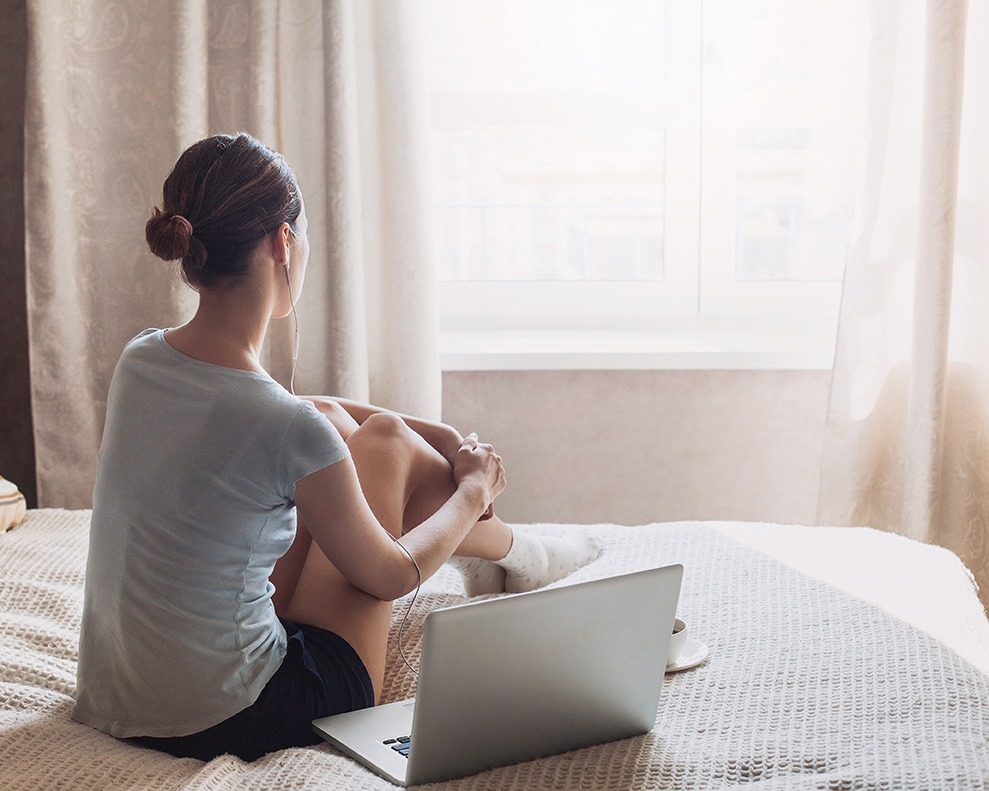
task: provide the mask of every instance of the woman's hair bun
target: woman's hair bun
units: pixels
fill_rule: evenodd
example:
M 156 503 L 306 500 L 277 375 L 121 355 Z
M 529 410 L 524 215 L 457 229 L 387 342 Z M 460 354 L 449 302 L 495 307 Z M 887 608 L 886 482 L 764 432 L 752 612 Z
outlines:
M 146 225 L 146 239 L 151 250 L 158 257 L 166 261 L 182 259 L 184 264 L 195 269 L 201 268 L 206 262 L 206 249 L 194 236 L 193 225 L 184 216 L 171 212 L 164 212 L 156 208 Z
M 182 153 L 163 184 L 162 199 L 146 226 L 146 236 L 151 252 L 165 260 L 181 259 L 182 278 L 193 288 L 210 288 L 246 275 L 251 267 L 254 252 L 263 239 L 287 222 L 293 230 L 302 210 L 302 200 L 294 174 L 282 156 L 247 134 L 214 135 L 194 143 Z

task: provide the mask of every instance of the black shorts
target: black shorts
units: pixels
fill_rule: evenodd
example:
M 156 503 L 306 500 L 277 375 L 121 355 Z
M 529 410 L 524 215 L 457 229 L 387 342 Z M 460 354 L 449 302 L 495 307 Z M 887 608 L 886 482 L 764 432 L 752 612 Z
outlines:
M 316 627 L 280 619 L 285 628 L 288 640 L 286 657 L 253 705 L 226 720 L 199 733 L 177 737 L 139 737 L 129 741 L 182 757 L 191 757 L 207 761 L 224 754 L 236 755 L 247 762 L 277 750 L 322 743 L 322 739 L 314 733 L 311 722 L 319 717 L 374 706 L 374 695 L 371 680 L 361 659 L 350 645 L 336 634 Z

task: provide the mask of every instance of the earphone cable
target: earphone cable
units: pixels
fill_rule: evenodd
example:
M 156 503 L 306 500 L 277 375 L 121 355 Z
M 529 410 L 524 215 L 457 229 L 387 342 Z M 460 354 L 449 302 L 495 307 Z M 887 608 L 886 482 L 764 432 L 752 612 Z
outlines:
M 420 590 L 422 582 L 422 574 L 419 566 L 411 552 L 398 539 L 393 536 L 393 540 L 399 545 L 412 562 L 416 569 L 418 577 L 417 585 L 399 627 L 398 634 L 398 646 L 400 655 L 407 668 L 418 678 L 418 671 L 409 661 L 405 653 L 403 645 L 403 634 L 406 623 L 410 615 Z
M 293 315 L 294 329 L 294 345 L 290 378 L 289 385 L 289 391 L 295 396 L 294 386 L 294 382 L 300 346 L 300 335 L 299 322 L 295 299 L 293 294 L 290 277 L 289 267 L 287 264 L 285 269 Z

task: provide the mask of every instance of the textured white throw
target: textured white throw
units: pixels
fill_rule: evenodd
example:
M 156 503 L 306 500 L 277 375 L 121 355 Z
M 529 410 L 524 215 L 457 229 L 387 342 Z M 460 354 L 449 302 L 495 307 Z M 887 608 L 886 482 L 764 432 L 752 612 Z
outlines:
M 439 786 L 461 789 L 708 789 L 745 784 L 760 789 L 985 789 L 989 783 L 989 678 L 933 639 L 865 603 L 740 544 L 702 522 L 633 527 L 601 526 L 605 554 L 564 583 L 674 562 L 686 566 L 679 612 L 689 623 L 693 635 L 710 645 L 710 658 L 697 668 L 667 677 L 655 730 L 648 735 L 501 769 Z M 205 764 L 133 747 L 70 720 L 89 513 L 48 510 L 30 512 L 23 525 L 0 537 L 0 790 L 15 791 L 134 789 L 264 790 L 313 789 L 389 789 L 394 787 L 327 746 L 281 751 L 249 765 L 226 756 Z M 405 631 L 406 654 L 417 657 L 423 616 L 431 608 L 463 600 L 459 574 L 446 568 L 428 582 Z M 395 641 L 404 602 L 395 607 L 386 700 L 414 695 L 414 677 L 400 662 Z M 540 525 L 526 529 L 560 533 L 569 527 Z

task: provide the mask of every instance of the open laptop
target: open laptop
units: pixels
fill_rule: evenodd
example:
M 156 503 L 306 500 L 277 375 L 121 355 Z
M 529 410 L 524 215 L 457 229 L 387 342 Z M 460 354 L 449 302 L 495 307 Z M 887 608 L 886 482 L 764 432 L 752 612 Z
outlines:
M 425 620 L 416 698 L 315 720 L 316 733 L 389 780 L 403 786 L 448 780 L 489 769 L 648 732 L 654 726 L 683 571 L 680 564 L 460 605 L 430 612 Z

